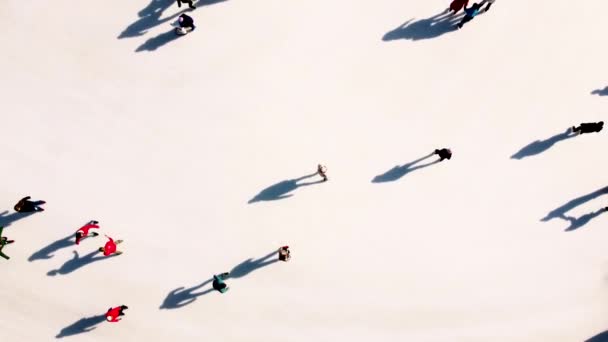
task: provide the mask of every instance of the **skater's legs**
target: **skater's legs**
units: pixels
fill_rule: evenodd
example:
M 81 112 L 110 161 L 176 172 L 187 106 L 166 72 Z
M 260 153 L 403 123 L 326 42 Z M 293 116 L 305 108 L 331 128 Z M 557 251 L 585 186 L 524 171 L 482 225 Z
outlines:
M 473 19 L 473 17 L 468 15 L 466 15 L 458 25 L 461 28 L 467 23 Z

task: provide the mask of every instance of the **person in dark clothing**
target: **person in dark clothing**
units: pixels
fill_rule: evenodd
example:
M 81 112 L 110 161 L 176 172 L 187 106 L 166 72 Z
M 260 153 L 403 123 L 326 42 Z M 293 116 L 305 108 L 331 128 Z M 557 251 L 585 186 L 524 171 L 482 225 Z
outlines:
M 482 7 L 483 5 L 483 4 L 487 3 L 487 4 L 484 10 L 483 11 L 484 13 L 488 11 L 492 5 L 496 0 L 483 0 L 481 4 Z
M 229 276 L 229 274 L 230 273 L 226 272 L 219 275 L 214 275 L 213 278 L 213 282 L 212 284 L 213 288 L 221 293 L 225 293 L 229 289 L 225 282 L 223 281 L 226 280 Z
M 317 173 L 318 174 L 323 178 L 323 181 L 327 181 L 328 179 L 326 174 L 327 170 L 327 167 L 320 164 L 318 164 Z
M 178 19 L 179 23 L 179 25 L 181 28 L 193 30 L 195 29 L 193 18 L 185 14 L 181 14 Z
M 190 9 L 194 9 L 196 8 L 193 4 L 193 0 L 177 0 L 178 7 L 181 7 L 182 2 L 188 4 Z
M 284 247 L 280 247 L 278 251 L 279 256 L 279 260 L 284 261 L 286 262 L 290 260 L 290 251 L 288 246 L 282 246 Z
M 596 133 L 600 132 L 603 128 L 603 121 L 599 121 L 601 122 L 593 123 L 582 123 L 577 127 L 573 126 L 572 128 L 572 132 L 575 133 L 580 134 L 591 133 L 596 132 Z
M 31 196 L 28 196 L 23 198 L 14 206 L 14 210 L 21 213 L 40 211 L 44 211 L 44 209 L 38 206 L 47 203 L 44 201 L 35 201 L 37 202 L 30 201 Z
M 452 153 L 450 149 L 446 148 L 441 148 L 443 149 L 436 149 L 434 152 L 434 154 L 436 154 L 440 157 L 439 161 L 443 161 L 445 159 L 451 160 Z
M 476 16 L 479 14 L 481 6 L 482 5 L 478 3 L 474 3 L 471 7 L 467 8 L 464 9 L 465 13 L 466 13 L 462 20 L 457 26 L 459 29 L 463 27 L 466 23 L 470 21 Z
M 4 258 L 9 261 L 10 257 L 3 253 L 2 251 L 5 246 L 14 242 L 14 240 L 8 240 L 8 238 L 6 237 L 2 237 L 2 232 L 4 228 L 5 227 L 0 227 L 0 257 Z

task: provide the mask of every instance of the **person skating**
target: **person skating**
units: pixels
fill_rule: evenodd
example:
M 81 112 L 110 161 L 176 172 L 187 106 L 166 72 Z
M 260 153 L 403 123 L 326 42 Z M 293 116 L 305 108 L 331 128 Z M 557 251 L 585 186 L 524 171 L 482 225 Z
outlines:
M 487 3 L 486 7 L 483 10 L 484 13 L 488 11 L 492 5 L 496 0 L 483 0 L 480 5 L 482 6 Z
M 122 305 L 117 307 L 111 308 L 109 308 L 105 315 L 107 321 L 110 322 L 117 322 L 121 320 L 118 316 L 124 316 L 124 310 L 128 309 L 127 305 Z
M 603 121 L 599 121 L 601 122 L 591 123 L 582 123 L 577 127 L 573 126 L 572 128 L 572 132 L 578 134 L 592 133 L 594 132 L 599 133 L 603 128 Z
M 450 5 L 446 12 L 448 12 L 452 11 L 453 13 L 451 14 L 455 14 L 461 10 L 462 9 L 469 5 L 468 4 L 469 0 L 453 0 Z
M 326 174 L 327 170 L 327 167 L 320 164 L 318 164 L 317 170 L 317 174 L 321 176 L 323 179 L 323 181 L 327 181 L 328 179 Z
M 188 4 L 190 9 L 194 9 L 196 8 L 193 4 L 193 0 L 177 0 L 178 7 L 182 7 L 181 6 L 182 1 L 183 3 L 187 3 Z
M 35 201 L 37 202 L 30 201 L 31 196 L 27 196 L 23 198 L 14 206 L 14 210 L 20 213 L 35 212 L 40 211 L 44 211 L 44 208 L 38 207 L 41 205 L 47 203 L 44 201 Z
M 219 275 L 214 275 L 213 278 L 213 282 L 212 284 L 213 288 L 221 293 L 224 293 L 229 290 L 229 288 L 224 281 L 225 280 L 229 277 L 229 274 L 230 273 L 226 272 Z
M 439 161 L 443 161 L 445 159 L 451 160 L 452 153 L 450 149 L 446 148 L 441 148 L 443 149 L 436 149 L 433 154 L 437 154 L 440 158 Z
M 279 256 L 279 260 L 284 261 L 286 262 L 290 260 L 290 253 L 289 246 L 282 246 L 284 247 L 280 247 L 278 251 Z
M 106 243 L 104 247 L 100 247 L 98 251 L 103 252 L 104 256 L 109 256 L 113 254 L 119 255 L 123 253 L 122 251 L 118 251 L 116 246 L 122 242 L 122 240 L 118 240 L 114 241 L 110 236 L 104 235 L 109 239 Z
M 478 15 L 480 11 L 481 4 L 477 3 L 474 3 L 471 7 L 467 8 L 465 7 L 464 11 L 466 13 L 462 20 L 457 26 L 459 29 L 463 27 L 467 22 L 471 21 L 474 17 Z
M 75 243 L 78 245 L 83 238 L 90 236 L 94 237 L 99 235 L 99 234 L 95 232 L 91 232 L 89 236 L 89 231 L 91 229 L 97 229 L 99 228 L 98 221 L 92 220 L 86 224 L 79 229 L 75 234 Z
M 178 19 L 179 24 L 180 28 L 187 29 L 189 29 L 191 31 L 195 29 L 194 21 L 193 18 L 185 14 L 181 14 Z
M 2 232 L 4 228 L 5 227 L 0 227 L 0 257 L 4 258 L 9 261 L 10 257 L 3 253 L 3 251 L 2 251 L 5 246 L 14 242 L 14 240 L 8 240 L 8 238 L 2 236 Z

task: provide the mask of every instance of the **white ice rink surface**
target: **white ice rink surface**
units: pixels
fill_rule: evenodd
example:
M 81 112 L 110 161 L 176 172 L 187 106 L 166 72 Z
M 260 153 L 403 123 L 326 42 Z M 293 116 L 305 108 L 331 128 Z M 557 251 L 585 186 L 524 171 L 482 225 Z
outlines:
M 0 190 L 0 223 L 10 223 L 3 234 L 17 241 L 3 249 L 12 259 L 0 259 L 1 342 L 73 341 L 359 342 L 582 342 L 608 330 L 608 213 L 597 212 L 608 204 L 606 169 L 608 132 L 543 142 L 577 123 L 606 120 L 608 97 L 590 93 L 608 86 L 608 0 L 546 1 L 501 0 L 459 31 L 447 32 L 445 21 L 430 26 L 430 18 L 447 8 L 450 0 L 291 0 L 228 0 L 200 6 L 193 12 L 197 30 L 173 41 L 170 23 L 181 10 L 169 0 L 77 1 L 4 0 L 0 3 L 2 178 Z M 90 219 L 99 219 L 103 233 L 124 240 L 122 256 L 92 261 L 84 257 L 104 243 L 103 236 L 65 247 L 39 258 Z M 259 194 L 265 199 L 288 190 L 289 181 L 314 172 L 318 162 L 328 165 L 329 182 L 295 188 L 286 199 L 247 203 Z M 422 157 L 439 147 L 451 147 L 453 159 L 402 175 L 404 167 L 386 172 Z M 178 287 L 187 290 L 236 267 L 228 293 L 209 292 L 210 284 L 168 297 Z M 44 212 L 24 217 L 13 215 L 13 205 L 26 194 L 47 201 Z M 292 248 L 292 260 L 259 267 L 244 260 L 261 258 L 287 243 Z M 116 324 L 96 321 L 110 306 L 129 305 L 123 320 Z M 542 140 L 521 153 L 542 152 L 519 160 L 510 157 L 535 140 Z M 568 218 L 581 227 L 566 232 L 571 223 Z M 390 182 L 372 183 L 380 175 Z

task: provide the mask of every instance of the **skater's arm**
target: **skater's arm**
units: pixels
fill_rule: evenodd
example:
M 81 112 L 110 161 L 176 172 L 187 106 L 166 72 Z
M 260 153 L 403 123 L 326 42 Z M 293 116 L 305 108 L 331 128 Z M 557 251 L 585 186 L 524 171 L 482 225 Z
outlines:
M 0 257 L 5 258 L 7 260 L 8 260 L 11 258 L 2 252 L 2 247 L 4 246 L 0 247 Z
M 4 227 L 2 226 L 0 226 L 0 236 L 1 238 Z

